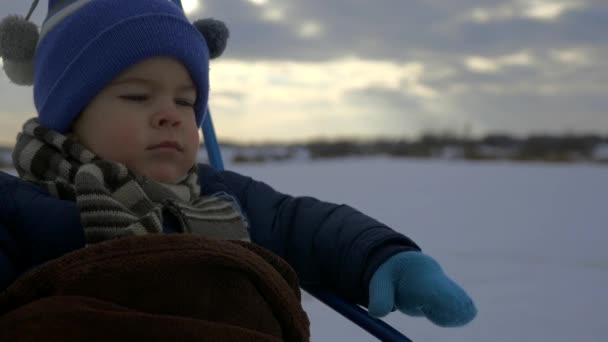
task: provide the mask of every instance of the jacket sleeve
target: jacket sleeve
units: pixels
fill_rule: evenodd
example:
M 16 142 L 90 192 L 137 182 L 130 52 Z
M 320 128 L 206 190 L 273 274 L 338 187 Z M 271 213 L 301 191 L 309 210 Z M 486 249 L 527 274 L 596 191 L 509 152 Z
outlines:
M 45 192 L 33 185 L 15 177 L 0 172 L 0 292 L 23 272 L 42 263 L 84 246 L 84 233 L 81 227 L 79 212 L 75 203 L 58 199 Z
M 266 184 L 230 171 L 223 171 L 216 174 L 220 179 L 237 197 L 250 222 L 250 233 L 253 241 L 284 258 L 297 272 L 302 285 L 319 285 L 337 292 L 344 298 L 367 305 L 369 280 L 380 264 L 394 254 L 403 251 L 420 249 L 413 241 L 374 219 L 344 204 L 340 205 L 321 201 L 311 197 L 293 197 L 276 191 Z
M 10 236 L 7 228 L 0 222 L 0 292 L 6 288 L 13 280 L 15 277 L 16 272 L 14 263 L 15 261 L 16 248 L 14 240 Z

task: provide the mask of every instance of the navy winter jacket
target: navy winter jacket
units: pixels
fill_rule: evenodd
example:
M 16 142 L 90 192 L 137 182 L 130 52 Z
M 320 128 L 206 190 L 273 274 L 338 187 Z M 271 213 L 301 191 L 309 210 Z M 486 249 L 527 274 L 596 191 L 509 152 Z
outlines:
M 367 305 L 369 280 L 379 265 L 389 257 L 401 251 L 420 249 L 413 241 L 371 218 L 348 206 L 323 202 L 311 197 L 294 197 L 280 193 L 263 183 L 230 171 L 218 171 L 206 165 L 198 165 L 202 194 L 224 192 L 236 198 L 249 221 L 252 241 L 274 252 L 286 260 L 296 270 L 302 285 L 320 285 L 334 291 L 343 297 Z M 84 246 L 85 241 L 78 208 L 74 202 L 59 200 L 37 186 L 0 171 L 0 291 L 4 289 L 25 271 L 44 262 Z

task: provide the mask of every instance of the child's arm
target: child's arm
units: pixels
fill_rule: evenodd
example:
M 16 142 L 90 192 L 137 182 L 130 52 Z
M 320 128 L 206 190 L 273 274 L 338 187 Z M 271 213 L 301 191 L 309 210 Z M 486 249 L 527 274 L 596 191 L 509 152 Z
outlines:
M 15 272 L 14 257 L 16 253 L 16 246 L 14 240 L 10 236 L 7 228 L 0 221 L 0 292 L 6 288 L 15 278 Z M 1 206 L 0 210 L 2 210 Z
M 336 291 L 346 298 L 367 305 L 368 295 L 368 285 L 375 270 L 386 260 L 399 252 L 421 250 L 412 240 L 394 231 L 383 224 L 346 205 L 339 205 L 320 201 L 310 197 L 293 197 L 280 193 L 263 183 L 229 171 L 215 172 L 203 166 L 201 184 L 225 184 L 228 189 L 206 189 L 207 192 L 226 190 L 235 194 L 247 215 L 251 226 L 251 236 L 253 241 L 273 251 L 288 261 L 297 272 L 303 284 L 321 284 Z
M 9 230 L 10 215 L 13 211 L 14 205 L 13 196 L 10 196 L 14 190 L 10 183 L 15 178 L 3 172 L 0 172 L 0 292 L 10 285 L 15 278 L 18 272 L 19 249 L 15 240 L 12 235 L 13 229 Z
M 79 212 L 74 202 L 59 200 L 29 183 L 13 176 L 0 172 L 0 292 L 19 275 L 30 268 L 84 246 L 84 233 L 81 226 Z
M 425 316 L 439 326 L 459 326 L 469 323 L 476 315 L 477 311 L 473 302 L 465 291 L 448 277 L 434 259 L 422 253 L 414 242 L 375 220 L 347 206 L 328 203 L 309 197 L 293 197 L 277 192 L 267 185 L 229 171 L 218 173 L 202 167 L 202 185 L 207 175 L 208 184 L 223 184 L 226 188 L 205 189 L 206 192 L 229 191 L 237 196 L 251 223 L 251 236 L 253 241 L 275 252 L 287 260 L 297 272 L 302 284 L 319 284 L 335 291 L 343 297 L 357 302 L 368 307 L 370 314 L 377 316 L 384 316 L 394 309 L 413 316 Z

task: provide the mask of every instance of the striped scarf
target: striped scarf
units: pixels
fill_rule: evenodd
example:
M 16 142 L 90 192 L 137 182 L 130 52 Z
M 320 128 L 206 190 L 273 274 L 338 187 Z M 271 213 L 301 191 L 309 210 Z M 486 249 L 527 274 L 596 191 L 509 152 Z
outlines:
M 187 233 L 199 234 L 212 239 L 222 239 L 249 240 L 248 224 L 235 199 L 224 193 L 219 193 L 209 196 L 201 196 L 196 164 L 188 173 L 182 181 L 177 184 L 166 184 L 154 181 L 148 178 L 134 175 L 123 164 L 101 159 L 71 138 L 41 126 L 35 117 L 25 122 L 22 132 L 17 135 L 17 142 L 13 154 L 13 163 L 21 178 L 39 185 L 57 198 L 75 201 L 78 205 L 87 242 L 92 243 L 119 237 L 163 232 L 163 215 L 170 214 L 176 217 L 182 232 Z

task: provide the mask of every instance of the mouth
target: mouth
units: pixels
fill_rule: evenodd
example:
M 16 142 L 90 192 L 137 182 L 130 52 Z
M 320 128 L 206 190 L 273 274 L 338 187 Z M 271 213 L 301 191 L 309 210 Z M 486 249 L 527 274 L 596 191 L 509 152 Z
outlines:
M 183 148 L 178 142 L 174 141 L 164 141 L 154 145 L 153 145 L 147 148 L 150 150 L 163 149 L 172 149 L 178 151 L 183 151 Z

